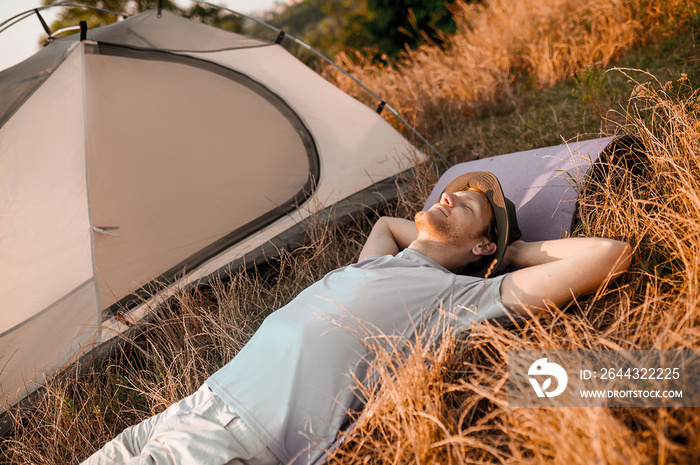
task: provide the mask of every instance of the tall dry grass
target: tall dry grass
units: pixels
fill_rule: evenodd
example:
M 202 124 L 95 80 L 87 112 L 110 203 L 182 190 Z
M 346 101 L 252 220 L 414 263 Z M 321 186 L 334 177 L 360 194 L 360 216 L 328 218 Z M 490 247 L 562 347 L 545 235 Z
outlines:
M 608 66 L 622 53 L 645 42 L 649 38 L 674 30 L 699 11 L 695 0 L 521 0 L 491 0 L 483 4 L 455 3 L 452 11 L 460 32 L 447 38 L 445 46 L 425 45 L 413 50 L 407 50 L 401 60 L 387 65 L 376 65 L 358 53 L 351 55 L 341 53 L 335 59 L 393 106 L 409 122 L 428 134 L 432 134 L 453 124 L 454 120 L 471 114 L 482 106 L 511 101 L 517 85 L 524 84 L 537 89 L 571 77 L 585 67 Z M 325 73 L 347 92 L 362 99 L 368 97 L 348 78 L 329 67 Z

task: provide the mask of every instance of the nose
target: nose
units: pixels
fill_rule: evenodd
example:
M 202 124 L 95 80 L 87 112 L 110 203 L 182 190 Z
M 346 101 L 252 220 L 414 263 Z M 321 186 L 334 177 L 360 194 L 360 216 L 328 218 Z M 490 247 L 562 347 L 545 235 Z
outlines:
M 441 201 L 441 203 L 443 203 L 450 207 L 454 207 L 454 194 L 450 193 L 443 193 Z

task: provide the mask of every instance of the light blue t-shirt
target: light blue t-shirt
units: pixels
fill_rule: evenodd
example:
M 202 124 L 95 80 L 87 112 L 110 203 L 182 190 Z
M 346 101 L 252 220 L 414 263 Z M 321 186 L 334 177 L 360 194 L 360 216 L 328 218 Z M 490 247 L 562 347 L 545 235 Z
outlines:
M 501 277 L 486 280 L 453 274 L 431 259 L 412 249 L 406 249 L 395 256 L 372 256 L 358 263 L 331 272 L 301 293 L 287 305 L 268 316 L 253 337 L 233 359 L 205 382 L 212 391 L 232 407 L 283 463 L 312 464 L 334 441 L 338 432 L 346 423 L 348 411 L 357 411 L 363 406 L 355 391 L 356 379 L 364 382 L 371 353 L 363 339 L 379 335 L 410 338 L 418 326 L 440 308 L 447 313 L 457 328 L 468 329 L 474 321 L 509 318 L 500 296 Z

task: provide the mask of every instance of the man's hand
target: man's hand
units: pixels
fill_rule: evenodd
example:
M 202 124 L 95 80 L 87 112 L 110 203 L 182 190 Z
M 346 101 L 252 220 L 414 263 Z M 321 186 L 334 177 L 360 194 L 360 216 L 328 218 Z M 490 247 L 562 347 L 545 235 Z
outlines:
M 507 266 L 521 268 L 505 276 L 501 286 L 502 301 L 506 307 L 519 314 L 537 313 L 550 305 L 562 306 L 575 297 L 595 291 L 604 283 L 626 271 L 630 265 L 632 248 L 627 243 L 610 239 L 581 237 L 530 243 L 516 241 L 507 248 L 504 260 Z
M 505 271 L 514 271 L 515 268 L 519 268 L 522 266 L 517 266 L 516 263 L 517 258 L 522 247 L 527 246 L 527 243 L 521 240 L 517 240 L 510 244 L 507 248 L 501 263 L 499 267 L 498 273 L 501 273 Z
M 389 217 L 381 217 L 374 225 L 360 254 L 359 261 L 369 256 L 376 255 L 394 255 L 408 246 L 419 236 L 414 222 L 406 219 Z

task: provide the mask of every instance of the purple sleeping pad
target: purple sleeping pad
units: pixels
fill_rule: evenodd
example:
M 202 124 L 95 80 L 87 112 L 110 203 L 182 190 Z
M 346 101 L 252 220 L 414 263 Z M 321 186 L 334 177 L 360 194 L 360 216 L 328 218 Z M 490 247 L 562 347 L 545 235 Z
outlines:
M 454 166 L 444 173 L 436 184 L 425 204 L 424 211 L 431 207 L 450 181 L 462 174 L 475 171 L 490 171 L 498 177 L 506 197 L 513 201 L 517 210 L 518 223 L 522 233 L 522 241 L 533 241 L 557 239 L 569 234 L 578 196 L 576 186 L 584 177 L 590 166 L 610 142 L 613 138 L 602 138 L 513 153 L 462 163 Z

